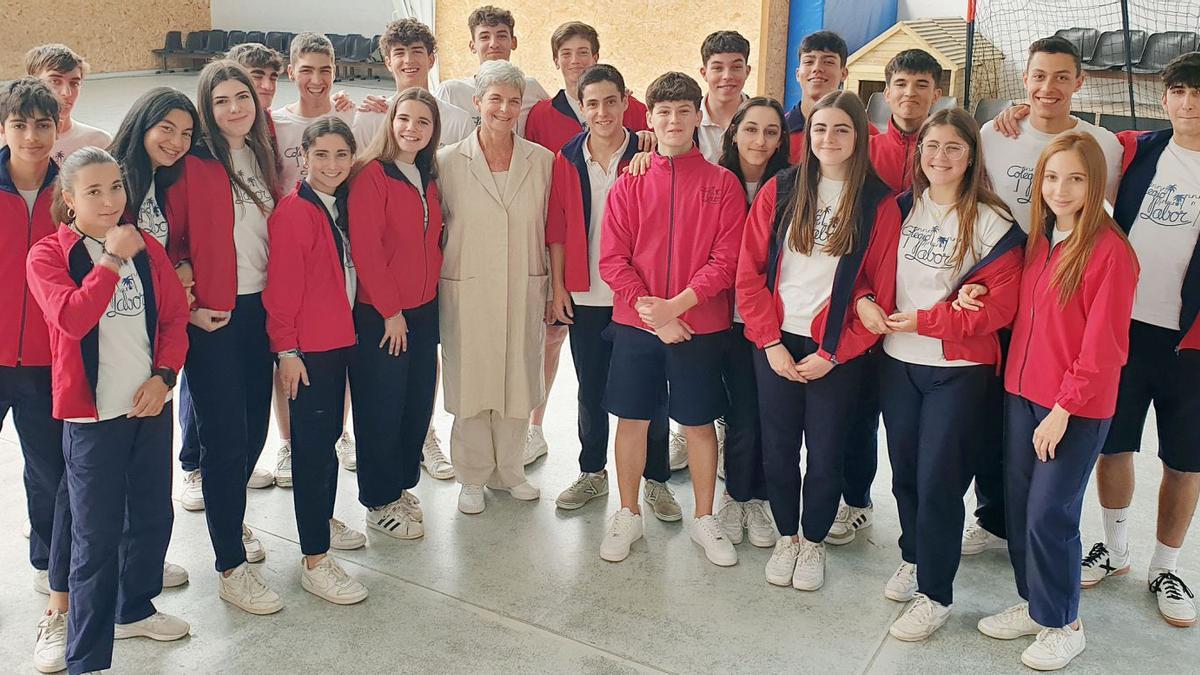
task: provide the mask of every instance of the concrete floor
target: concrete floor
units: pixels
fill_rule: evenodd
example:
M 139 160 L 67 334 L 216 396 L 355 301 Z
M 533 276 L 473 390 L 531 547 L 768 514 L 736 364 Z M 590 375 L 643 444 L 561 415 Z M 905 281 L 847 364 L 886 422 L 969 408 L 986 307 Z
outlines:
M 724 570 L 707 563 L 682 524 L 646 520 L 646 537 L 623 564 L 609 564 L 597 557 L 606 517 L 618 504 L 614 486 L 607 500 L 568 514 L 554 509 L 553 497 L 577 476 L 573 373 L 566 351 L 545 426 L 551 454 L 529 468 L 532 480 L 543 487 L 543 500 L 532 505 L 491 493 L 485 514 L 466 517 L 455 510 L 457 486 L 423 477 L 417 489 L 427 516 L 425 539 L 405 543 L 371 532 L 367 549 L 336 554 L 345 568 L 368 586 L 371 596 L 359 606 L 335 607 L 300 590 L 299 549 L 289 490 L 250 491 L 247 520 L 263 540 L 268 559 L 258 567 L 269 584 L 282 594 L 286 609 L 270 617 L 253 617 L 219 600 L 204 516 L 178 508 L 169 559 L 189 569 L 191 584 L 164 592 L 156 605 L 191 622 L 192 636 L 172 644 L 130 639 L 115 645 L 114 672 L 132 673 L 635 672 L 1007 673 L 1022 669 L 1018 655 L 1026 642 L 1005 643 L 985 638 L 974 627 L 979 618 L 1017 601 L 1006 554 L 994 551 L 962 561 L 953 616 L 926 644 L 905 644 L 888 637 L 887 629 L 903 607 L 882 597 L 883 586 L 899 563 L 897 517 L 885 458 L 874 488 L 876 524 L 848 547 L 830 547 L 826 587 L 813 594 L 768 586 L 762 575 L 770 550 L 740 545 L 738 566 Z M 1200 648 L 1200 629 L 1174 629 L 1161 620 L 1143 582 L 1152 548 L 1159 464 L 1151 452 L 1138 457 L 1138 491 L 1131 517 L 1134 572 L 1084 593 L 1082 612 L 1089 648 L 1069 669 L 1078 673 L 1185 672 Z M 20 534 L 24 513 L 21 454 L 10 421 L 0 435 L 0 542 L 0 654 L 3 673 L 30 672 L 35 625 L 46 599 L 33 591 L 26 545 Z M 194 92 L 194 74 L 88 81 L 78 108 L 80 119 L 114 131 L 125 108 L 144 88 L 164 83 Z M 341 472 L 336 515 L 358 529 L 364 527 L 353 474 Z M 1101 534 L 1099 509 L 1090 495 L 1083 525 L 1085 547 Z M 687 514 L 693 503 L 687 470 L 670 481 Z M 1181 560 L 1184 578 L 1200 586 L 1196 548 L 1189 545 Z M 434 420 L 442 439 L 448 438 L 450 418 L 441 412 Z M 281 82 L 279 103 L 295 99 L 292 86 Z M 274 464 L 274 434 L 261 464 Z M 345 87 L 356 98 L 366 89 Z

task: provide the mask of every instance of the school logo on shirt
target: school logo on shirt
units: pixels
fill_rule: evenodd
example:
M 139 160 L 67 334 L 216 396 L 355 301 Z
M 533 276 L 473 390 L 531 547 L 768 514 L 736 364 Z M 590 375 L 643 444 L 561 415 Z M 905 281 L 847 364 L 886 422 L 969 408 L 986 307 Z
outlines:
M 143 202 L 139 211 L 138 219 L 138 224 L 139 228 L 158 239 L 162 240 L 166 238 L 168 234 L 168 224 L 158 206 L 156 201 L 152 198 L 147 198 Z
M 704 186 L 699 189 L 701 202 L 705 204 L 715 205 L 720 203 L 721 194 L 719 188 L 715 186 Z
M 109 307 L 106 313 L 107 317 L 125 316 L 132 317 L 141 315 L 144 310 L 144 290 L 137 275 L 131 274 L 123 275 L 118 283 Z
M 1146 194 L 1142 209 L 1137 217 L 1165 227 L 1186 227 L 1195 225 L 1200 195 L 1180 192 L 1176 184 L 1165 185 L 1151 184 Z
M 1028 204 L 1031 200 L 1031 190 L 1034 173 L 1034 168 L 1015 164 L 1009 167 L 1006 173 L 1012 187 L 1011 192 L 1018 195 L 1016 202 L 1023 204 Z
M 248 174 L 242 170 L 238 170 L 237 175 L 257 198 L 264 203 L 270 203 L 272 198 L 269 192 L 256 175 Z M 254 200 L 239 187 L 234 183 L 235 204 L 240 205 L 249 205 L 257 207 L 254 202 Z
M 298 170 L 300 178 L 305 178 L 307 175 L 307 170 L 303 163 L 303 154 L 301 145 L 292 147 L 281 149 L 281 154 L 284 159 L 283 164 L 294 166 Z
M 820 209 L 816 214 L 814 228 L 814 243 L 817 245 L 824 245 L 829 241 L 835 221 L 832 217 L 833 208 L 831 204 Z
M 908 224 L 902 230 L 900 247 L 904 258 L 934 269 L 953 269 L 952 259 L 959 240 L 958 236 L 948 236 L 942 233 L 940 227 L 936 225 L 927 228 L 916 225 Z

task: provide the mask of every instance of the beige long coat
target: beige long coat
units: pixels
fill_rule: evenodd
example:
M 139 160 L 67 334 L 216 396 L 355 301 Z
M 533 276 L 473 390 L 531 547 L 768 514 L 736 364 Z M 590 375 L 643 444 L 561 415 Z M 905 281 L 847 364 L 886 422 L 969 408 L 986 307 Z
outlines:
M 526 418 L 545 398 L 543 369 L 545 333 L 544 313 L 550 290 L 548 256 L 545 243 L 545 223 L 553 156 L 548 150 L 517 136 L 504 190 L 499 193 L 475 132 L 460 142 L 438 150 L 439 183 L 446 212 L 444 259 L 439 288 L 445 410 L 468 418 L 492 409 L 509 418 Z

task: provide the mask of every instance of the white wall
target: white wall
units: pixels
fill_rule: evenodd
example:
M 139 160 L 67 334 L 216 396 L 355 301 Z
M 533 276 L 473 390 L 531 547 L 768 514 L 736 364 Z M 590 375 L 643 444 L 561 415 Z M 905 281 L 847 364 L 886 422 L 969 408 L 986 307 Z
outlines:
M 288 0 L 211 0 L 212 27 L 217 29 L 262 30 L 275 30 L 295 32 L 309 31 L 340 34 L 358 33 L 368 37 L 378 34 L 392 17 L 394 9 L 394 0 Z
M 908 20 L 926 18 L 937 18 L 951 16 L 960 16 L 965 18 L 968 0 L 898 0 L 898 20 Z

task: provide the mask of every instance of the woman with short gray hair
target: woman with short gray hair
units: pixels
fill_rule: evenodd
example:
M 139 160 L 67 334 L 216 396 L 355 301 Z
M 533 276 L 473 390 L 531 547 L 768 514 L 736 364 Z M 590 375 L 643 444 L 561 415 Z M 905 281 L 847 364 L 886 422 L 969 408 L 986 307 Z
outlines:
M 457 478 L 462 485 L 458 506 L 463 513 L 474 514 L 485 510 L 484 486 L 506 491 L 519 500 L 535 501 L 541 491 L 527 481 L 522 460 L 530 412 L 545 399 L 543 371 L 546 308 L 550 290 L 544 231 L 553 155 L 547 150 L 516 135 L 525 81 L 522 71 L 503 60 L 483 63 L 476 77 L 475 106 L 481 117 L 480 127 L 471 136 L 438 152 L 440 180 L 446 212 L 444 258 L 439 287 L 445 409 L 455 416 L 451 438 L 451 455 Z

